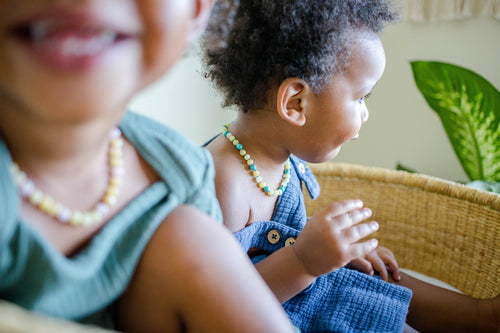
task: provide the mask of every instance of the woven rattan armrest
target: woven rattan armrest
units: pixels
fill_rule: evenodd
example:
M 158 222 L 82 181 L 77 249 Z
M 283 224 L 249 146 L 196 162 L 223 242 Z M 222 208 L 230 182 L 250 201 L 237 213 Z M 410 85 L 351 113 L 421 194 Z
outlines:
M 395 255 L 400 266 L 418 272 L 445 282 L 466 294 L 478 298 L 492 298 L 500 293 L 500 195 L 475 189 L 456 183 L 424 175 L 386 169 L 330 162 L 310 166 L 321 186 L 321 196 L 312 202 L 306 194 L 306 208 L 309 216 L 331 202 L 347 199 L 361 199 L 373 212 L 372 219 L 379 222 L 381 228 L 375 235 L 382 245 L 390 249 Z

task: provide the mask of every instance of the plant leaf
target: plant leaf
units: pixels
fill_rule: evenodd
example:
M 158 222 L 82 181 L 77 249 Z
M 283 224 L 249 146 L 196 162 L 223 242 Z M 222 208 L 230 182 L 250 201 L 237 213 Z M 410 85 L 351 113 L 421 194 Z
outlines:
M 485 181 L 481 180 L 477 180 L 466 184 L 467 186 L 485 191 L 493 192 L 499 194 L 500 194 L 500 183 L 498 182 Z
M 396 168 L 396 170 L 401 171 L 405 171 L 411 173 L 417 173 L 417 171 L 406 166 L 400 163 L 397 163 Z
M 417 86 L 429 105 L 439 116 L 452 146 L 463 168 L 470 180 L 486 180 L 500 182 L 500 92 L 488 81 L 478 74 L 462 67 L 442 62 L 424 61 L 412 61 L 411 65 Z

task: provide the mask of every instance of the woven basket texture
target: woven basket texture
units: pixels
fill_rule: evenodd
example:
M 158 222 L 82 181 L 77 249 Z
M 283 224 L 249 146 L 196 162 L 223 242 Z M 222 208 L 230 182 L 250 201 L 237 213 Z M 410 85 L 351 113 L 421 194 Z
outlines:
M 311 164 L 310 167 L 320 183 L 321 191 L 319 198 L 313 201 L 306 193 L 306 208 L 309 216 L 332 202 L 348 199 L 360 199 L 374 212 L 371 219 L 380 223 L 380 230 L 373 236 L 378 239 L 380 244 L 390 249 L 395 255 L 400 266 L 446 282 L 466 294 L 478 298 L 492 298 L 500 293 L 500 195 L 475 189 L 456 183 L 425 175 L 358 165 L 328 162 L 321 164 Z

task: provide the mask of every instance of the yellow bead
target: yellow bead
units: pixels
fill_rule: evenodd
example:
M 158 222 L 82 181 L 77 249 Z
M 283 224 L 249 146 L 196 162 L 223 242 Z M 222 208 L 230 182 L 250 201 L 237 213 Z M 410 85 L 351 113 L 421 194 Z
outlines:
M 40 203 L 40 209 L 44 211 L 49 215 L 54 218 L 57 214 L 57 208 L 55 200 L 49 196 L 45 196 L 44 200 Z
M 113 167 L 122 166 L 123 164 L 123 160 L 120 158 L 111 158 L 109 162 L 110 166 Z
M 120 148 L 122 147 L 124 142 L 123 141 L 122 139 L 114 139 L 116 140 L 112 140 L 110 144 L 111 145 L 111 149 L 115 148 L 116 147 L 120 147 Z
M 92 223 L 93 224 L 97 224 L 102 222 L 103 218 L 103 216 L 98 212 L 97 211 L 93 211 L 92 213 L 91 211 Z
M 16 174 L 20 172 L 19 166 L 15 163 L 12 163 L 10 169 L 11 173 L 12 173 Z
M 14 179 L 14 180 L 16 184 L 20 184 L 24 182 L 27 178 L 26 174 L 24 172 L 20 171 L 19 171 L 15 174 Z
M 39 190 L 37 189 L 30 195 L 29 200 L 32 204 L 36 206 L 41 203 L 44 197 L 44 194 Z
M 102 200 L 91 212 L 73 211 L 51 197 L 45 194 L 37 188 L 24 172 L 22 172 L 17 164 L 13 163 L 10 168 L 11 173 L 19 188 L 20 192 L 24 197 L 29 196 L 28 199 L 31 204 L 47 215 L 63 223 L 69 223 L 76 226 L 83 225 L 91 225 L 102 222 L 107 210 L 102 208 L 104 206 L 108 207 L 116 204 L 119 192 L 119 188 L 123 181 L 122 176 L 124 170 L 123 167 L 122 149 L 125 141 L 120 137 L 120 130 L 115 128 L 110 134 L 111 139 L 108 149 L 108 161 L 110 177 L 108 182 L 108 186 Z
M 112 195 L 105 195 L 102 201 L 110 206 L 114 206 L 116 204 L 117 200 L 116 196 Z
M 120 177 L 111 177 L 109 181 L 109 186 L 115 186 L 117 187 L 123 183 L 123 179 Z
M 72 225 L 76 225 L 74 226 L 80 225 L 83 223 L 84 217 L 82 212 L 80 211 L 74 211 L 71 218 L 69 223 Z
M 45 210 L 53 203 L 53 199 L 49 196 L 44 196 L 41 202 L 40 203 L 39 208 L 43 210 Z
M 83 216 L 82 223 L 80 223 L 84 226 L 91 226 L 93 221 L 91 213 L 84 213 Z
M 109 152 L 109 156 L 112 158 L 121 158 L 123 154 L 122 153 L 122 149 L 119 147 L 112 147 Z
M 56 217 L 63 208 L 63 205 L 59 202 L 55 202 L 54 207 L 53 205 L 53 210 L 50 215 L 53 217 Z
M 118 192 L 119 192 L 117 187 L 111 186 L 109 187 L 108 187 L 105 193 L 105 196 L 117 196 Z
M 287 159 L 284 165 L 284 169 L 280 187 L 274 190 L 271 190 L 262 179 L 258 170 L 251 157 L 232 133 L 228 130 L 229 124 L 223 126 L 225 127 L 224 136 L 235 146 L 239 153 L 244 159 L 250 168 L 250 174 L 254 177 L 258 187 L 264 190 L 267 195 L 274 196 L 278 196 L 284 193 L 282 189 L 286 188 L 290 178 L 289 170 L 291 166 L 290 159 Z

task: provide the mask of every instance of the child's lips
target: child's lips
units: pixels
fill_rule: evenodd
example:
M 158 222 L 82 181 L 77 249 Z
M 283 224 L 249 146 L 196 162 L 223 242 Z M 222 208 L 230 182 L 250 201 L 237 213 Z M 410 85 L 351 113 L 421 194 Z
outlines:
M 47 65 L 54 68 L 68 70 L 86 68 L 96 63 L 105 52 L 119 43 L 137 38 L 138 34 L 118 29 L 95 18 L 84 15 L 51 15 L 38 17 L 13 25 L 10 31 L 11 35 L 23 44 L 30 53 Z
M 31 44 L 36 48 L 45 48 L 47 52 L 58 53 L 62 55 L 85 56 L 95 54 L 101 51 L 105 48 L 120 40 L 128 39 L 126 35 L 120 34 L 110 29 L 99 28 L 95 27 L 85 27 L 70 25 L 53 24 L 47 21 L 40 21 L 32 23 L 16 26 L 12 31 L 14 35 L 25 43 Z

